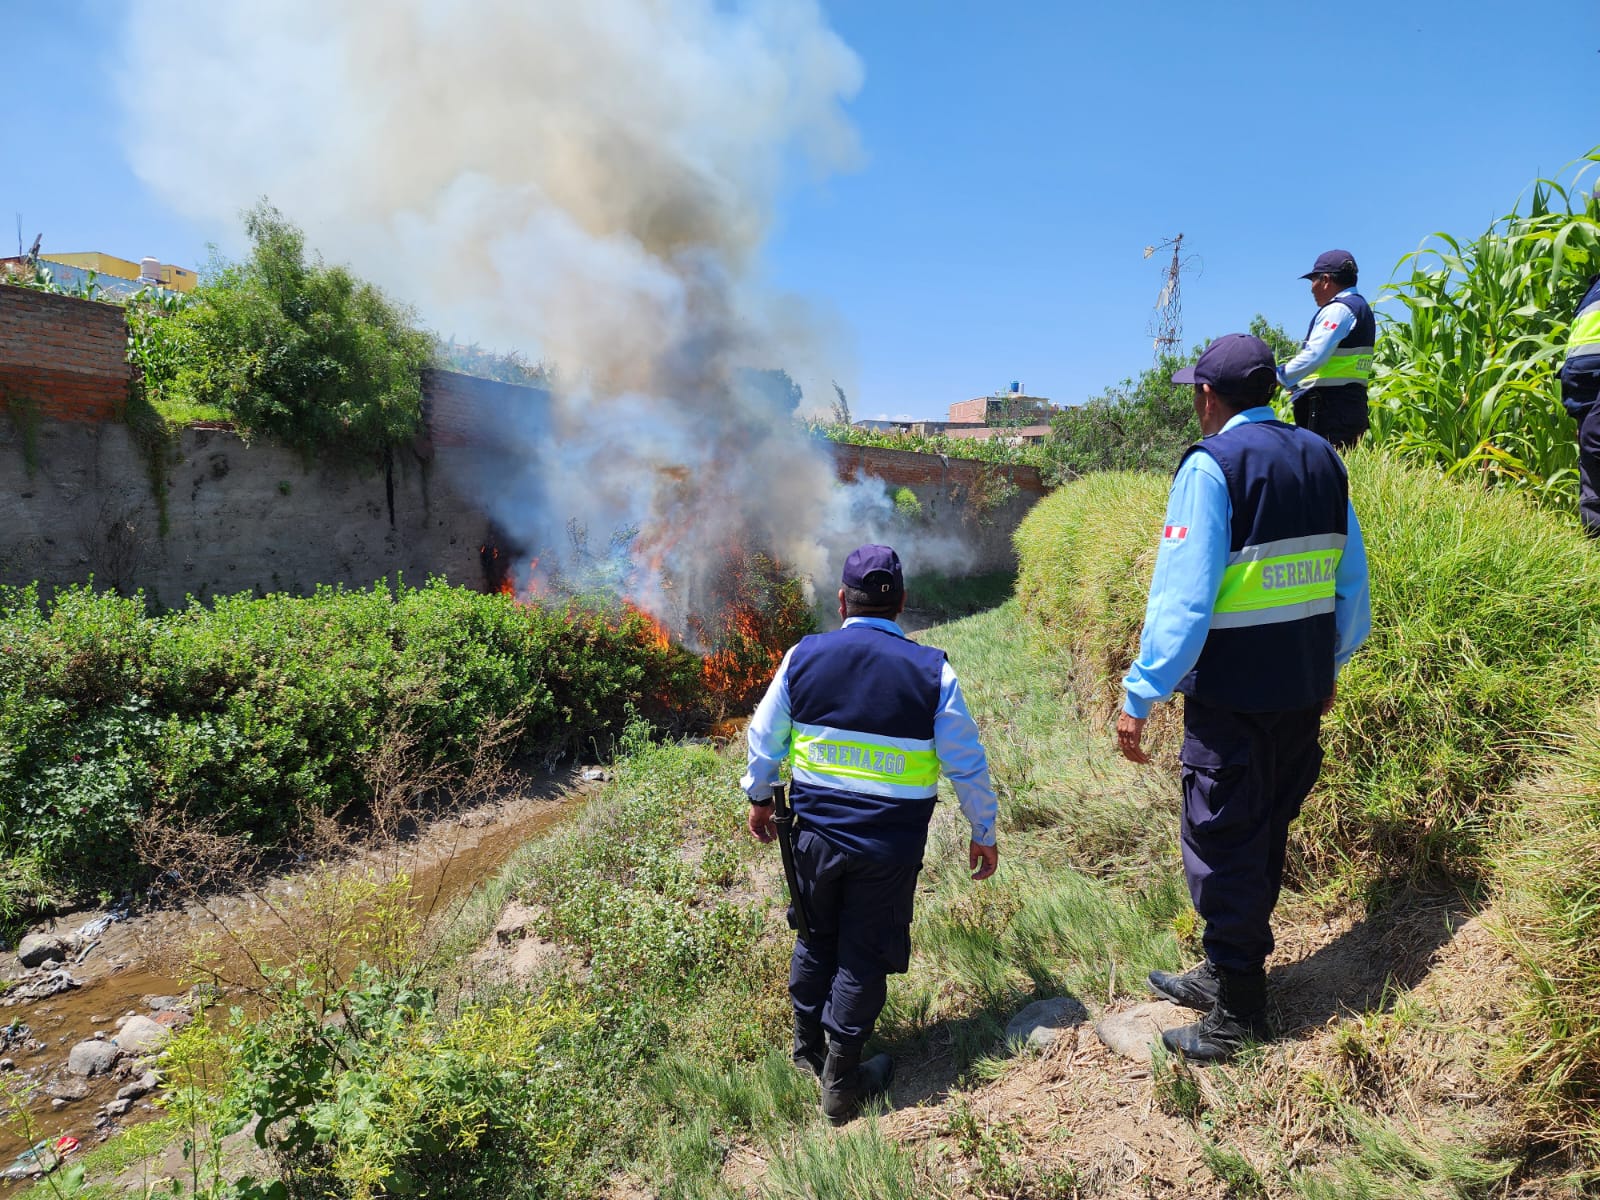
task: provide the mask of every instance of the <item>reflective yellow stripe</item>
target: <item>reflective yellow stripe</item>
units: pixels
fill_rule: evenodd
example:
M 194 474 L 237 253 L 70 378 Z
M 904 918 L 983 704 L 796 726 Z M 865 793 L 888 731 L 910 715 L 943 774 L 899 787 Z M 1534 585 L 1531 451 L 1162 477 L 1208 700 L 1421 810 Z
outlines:
M 1336 573 L 1342 554 L 1341 548 L 1283 555 L 1235 563 L 1226 567 L 1214 610 L 1218 614 L 1250 613 L 1289 607 L 1334 598 Z
M 1580 312 L 1570 328 L 1568 338 L 1568 357 L 1577 357 L 1600 353 L 1600 303 L 1593 303 Z
M 803 734 L 796 731 L 791 747 L 791 759 L 795 767 L 815 774 L 833 776 L 843 780 L 871 781 L 906 788 L 936 789 L 939 773 L 938 754 L 932 749 L 909 749 L 902 745 L 875 744 L 869 740 L 859 740 L 869 735 L 853 734 L 850 741 L 837 736 Z
M 1302 387 L 1325 382 L 1335 382 L 1339 384 L 1366 383 L 1370 377 L 1374 350 L 1366 348 L 1352 351 L 1336 351 L 1328 361 L 1316 370 L 1304 376 L 1300 383 Z

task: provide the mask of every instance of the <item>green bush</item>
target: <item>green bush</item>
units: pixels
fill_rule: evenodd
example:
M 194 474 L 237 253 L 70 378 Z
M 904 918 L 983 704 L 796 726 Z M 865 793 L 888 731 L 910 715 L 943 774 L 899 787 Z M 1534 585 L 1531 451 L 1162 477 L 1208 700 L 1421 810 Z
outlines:
M 509 720 L 515 752 L 553 759 L 604 745 L 634 712 L 674 726 L 677 711 L 702 709 L 699 663 L 691 654 L 659 642 L 643 616 L 581 607 L 535 608 L 432 581 L 425 588 L 321 589 L 311 598 L 233 596 L 161 617 L 145 617 L 142 601 L 74 586 L 42 606 L 34 590 L 0 592 L 0 851 L 36 856 L 46 872 L 83 886 L 102 887 L 136 881 L 143 869 L 133 850 L 134 827 L 150 813 L 194 821 L 271 846 L 297 835 L 311 815 L 341 815 L 373 797 L 378 759 L 400 744 L 417 769 L 464 769 L 491 728 Z
M 760 935 L 764 917 L 758 908 L 723 899 L 705 901 L 732 868 L 710 850 L 696 862 L 684 854 L 684 846 L 706 838 L 705 812 L 727 807 L 728 784 L 714 751 L 646 747 L 635 737 L 624 772 L 633 793 L 627 806 L 592 811 L 582 826 L 557 835 L 543 847 L 525 889 L 549 907 L 539 926 L 542 934 L 577 948 L 588 960 L 593 984 L 602 993 L 613 989 L 637 996 L 681 996 L 699 990 L 726 962 L 747 956 Z
M 922 520 L 924 509 L 921 501 L 913 489 L 903 486 L 895 490 L 892 499 L 897 513 L 905 522 L 912 523 Z
M 1135 655 L 1168 492 L 1168 479 L 1154 474 L 1098 471 L 1053 492 L 1033 508 L 1014 535 L 1020 560 L 1016 591 L 1025 613 L 1068 649 L 1075 688 L 1085 700 L 1111 708 L 1120 703 L 1120 680 Z
M 1173 471 L 1186 448 L 1201 436 L 1193 408 L 1193 386 L 1171 383 L 1172 372 L 1196 361 L 1203 347 L 1197 345 L 1184 355 L 1166 354 L 1152 367 L 1057 415 L 1051 422 L 1051 436 L 1044 445 L 1046 476 L 1055 482 L 1071 480 L 1093 472 L 1123 470 Z M 1250 323 L 1249 332 L 1267 341 L 1280 362 L 1292 357 L 1298 346 L 1282 330 L 1258 314 Z
M 254 1014 L 235 1009 L 228 1023 L 197 1023 L 176 1038 L 162 1061 L 172 1089 L 166 1101 L 179 1126 L 193 1131 L 201 1195 L 218 1197 L 335 1196 L 361 1200 L 390 1196 L 541 1198 L 592 1195 L 595 1182 L 585 1163 L 617 1119 L 618 1086 L 633 1066 L 617 1049 L 644 1050 L 653 1036 L 637 1008 L 619 1022 L 617 1010 L 586 1006 L 567 990 L 509 992 L 446 1009 L 428 985 L 362 965 L 344 981 L 313 983 L 297 966 L 270 969 Z M 272 1150 L 275 1182 L 240 1176 L 221 1139 L 248 1127 Z
M 1371 560 L 1374 632 L 1341 677 L 1338 703 L 1325 727 L 1326 766 L 1296 832 L 1292 848 L 1301 878 L 1322 878 L 1343 863 L 1367 879 L 1478 874 L 1494 819 L 1504 811 L 1503 792 L 1551 742 L 1554 715 L 1592 692 L 1600 675 L 1600 560 L 1576 530 L 1516 497 L 1464 486 L 1369 452 L 1350 455 L 1352 490 Z M 1153 476 L 1103 475 L 1068 485 L 1039 504 L 1019 531 L 1019 594 L 1031 617 L 1067 641 L 1078 658 L 1076 688 L 1111 708 L 1137 643 L 1165 502 L 1166 480 Z
M 264 201 L 245 216 L 253 251 L 242 264 L 217 263 L 187 303 L 175 306 L 133 305 L 130 344 L 148 394 L 158 408 L 182 411 L 208 405 L 229 415 L 244 433 L 274 436 L 308 454 L 333 452 L 366 458 L 415 434 L 421 421 L 420 369 L 433 359 L 433 341 L 415 326 L 413 314 L 343 267 L 307 260 L 304 235 Z

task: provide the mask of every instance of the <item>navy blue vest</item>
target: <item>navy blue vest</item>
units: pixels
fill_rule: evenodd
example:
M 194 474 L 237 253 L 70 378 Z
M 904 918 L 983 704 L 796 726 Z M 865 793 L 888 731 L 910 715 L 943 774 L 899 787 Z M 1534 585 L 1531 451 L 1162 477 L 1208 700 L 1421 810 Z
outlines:
M 1336 349 L 1355 347 L 1374 348 L 1376 339 L 1376 321 L 1370 306 L 1360 294 L 1352 290 L 1336 297 L 1329 303 L 1339 303 L 1349 308 L 1355 315 L 1355 321 L 1351 329 L 1338 344 Z M 1357 405 L 1364 416 L 1368 390 L 1364 383 L 1351 383 L 1343 385 L 1315 387 L 1300 387 L 1294 390 L 1291 399 L 1298 400 L 1314 392 L 1316 404 L 1327 412 L 1335 409 L 1350 410 Z M 1309 341 L 1321 312 L 1321 307 L 1311 318 L 1303 345 Z
M 791 654 L 786 680 L 792 721 L 897 738 L 932 739 L 946 654 L 875 627 L 858 625 L 801 639 Z M 804 824 L 843 851 L 887 862 L 920 863 L 935 801 L 896 799 L 793 781 L 792 805 Z
M 1560 371 L 1562 390 L 1562 403 L 1569 415 L 1581 422 L 1600 396 L 1600 354 L 1574 354 L 1569 353 Z M 1592 279 L 1576 311 L 1580 313 L 1600 301 L 1600 275 Z
M 1193 445 L 1186 454 L 1207 453 L 1219 464 L 1227 483 L 1232 509 L 1230 552 L 1284 539 L 1348 532 L 1348 481 L 1338 453 L 1320 435 L 1273 420 L 1240 424 Z M 1177 690 L 1212 705 L 1242 712 L 1292 711 L 1318 705 L 1333 693 L 1336 622 L 1331 612 L 1287 622 L 1210 630 L 1195 668 L 1178 685 Z

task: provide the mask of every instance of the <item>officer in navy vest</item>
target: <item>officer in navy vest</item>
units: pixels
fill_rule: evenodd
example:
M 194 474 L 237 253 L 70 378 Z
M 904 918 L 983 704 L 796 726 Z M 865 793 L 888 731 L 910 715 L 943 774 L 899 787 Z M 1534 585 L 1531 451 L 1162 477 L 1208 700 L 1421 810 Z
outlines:
M 1560 373 L 1563 406 L 1578 424 L 1579 472 L 1579 513 L 1585 532 L 1592 537 L 1600 537 L 1600 274 L 1590 279 L 1586 292 L 1579 303 L 1567 336 L 1567 353 Z
M 892 547 L 865 544 L 847 556 L 838 597 L 842 629 L 805 638 L 787 652 L 748 729 L 748 770 L 741 783 L 750 802 L 749 829 L 763 843 L 775 837 L 773 794 L 784 760 L 791 766 L 798 885 L 810 936 L 795 938 L 789 984 L 794 1017 L 794 1061 L 821 1079 L 823 1113 L 836 1124 L 851 1119 L 863 1102 L 887 1089 L 893 1064 L 883 1053 L 862 1062 L 862 1053 L 886 999 L 887 975 L 908 970 L 913 900 L 941 772 L 950 780 L 971 831 L 968 860 L 974 881 L 988 878 L 996 870 L 996 800 L 977 728 L 944 652 L 909 641 L 895 621 L 905 605 L 904 569 Z
M 1367 394 L 1376 338 L 1376 322 L 1370 306 L 1355 289 L 1358 277 L 1356 262 L 1347 250 L 1330 250 L 1318 257 L 1311 271 L 1301 277 L 1312 281 L 1312 294 L 1318 306 L 1300 351 L 1278 370 L 1278 381 L 1291 390 L 1295 424 L 1319 434 L 1340 449 L 1355 445 L 1369 426 Z
M 1270 918 L 1279 894 L 1289 827 L 1321 771 L 1320 719 L 1333 702 L 1337 672 L 1371 628 L 1366 558 L 1341 459 L 1324 438 L 1277 420 L 1269 403 L 1276 386 L 1271 350 L 1256 337 L 1232 333 L 1210 344 L 1194 366 L 1175 372 L 1173 382 L 1191 383 L 1203 440 L 1188 451 L 1174 476 L 1137 658 L 1124 681 L 1126 700 L 1116 730 L 1122 754 L 1134 762 L 1149 762 L 1142 736 L 1151 705 L 1178 692 L 1184 694 L 1180 833 L 1187 883 L 1204 931 L 1205 962 L 1183 975 L 1151 971 L 1150 984 L 1159 994 L 1205 1013 L 1201 1020 L 1162 1035 L 1168 1048 L 1199 1060 L 1226 1058 L 1247 1042 L 1268 1038 L 1265 962 L 1273 947 Z

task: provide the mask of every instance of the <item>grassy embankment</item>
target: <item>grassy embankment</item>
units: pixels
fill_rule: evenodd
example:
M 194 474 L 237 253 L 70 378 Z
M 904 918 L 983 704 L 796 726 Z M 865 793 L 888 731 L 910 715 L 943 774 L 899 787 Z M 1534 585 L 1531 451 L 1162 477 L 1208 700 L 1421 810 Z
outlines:
M 1330 728 L 1330 770 L 1300 828 L 1295 885 L 1278 922 L 1290 954 L 1273 968 L 1284 1039 L 1229 1066 L 1195 1072 L 1159 1059 L 1149 1076 L 1123 1073 L 1101 1058 L 1009 1056 L 997 1041 L 1004 1019 L 1032 997 L 1070 991 L 1095 1008 L 1141 997 L 1143 969 L 1180 963 L 1194 948 L 1173 845 L 1172 764 L 1137 770 L 1115 759 L 1104 726 L 1112 680 L 1137 629 L 1162 482 L 1112 475 L 1070 486 L 1043 504 L 1024 532 L 1023 600 L 922 635 L 950 650 L 986 733 L 1002 798 L 1002 874 L 980 887 L 965 880 L 959 819 L 942 805 L 919 897 L 913 972 L 894 984 L 880 1035 L 902 1062 L 899 1103 L 927 1106 L 830 1131 L 815 1113 L 815 1089 L 784 1061 L 786 936 L 776 909 L 775 856 L 743 835 L 738 750 L 630 742 L 605 792 L 567 829 L 522 851 L 464 919 L 400 972 L 415 999 L 403 1054 L 393 1027 L 361 1018 L 330 1035 L 286 988 L 279 1018 L 210 1051 L 230 1067 L 231 1120 L 263 1095 L 295 1094 L 306 1139 L 284 1167 L 338 1195 L 386 1194 L 408 1179 L 464 1196 L 629 1195 L 619 1175 L 660 1196 L 1060 1196 L 1117 1194 L 1423 1197 L 1574 1193 L 1592 1140 L 1596 1042 L 1592 881 L 1600 848 L 1600 741 L 1561 732 L 1573 718 L 1591 719 L 1600 570 L 1574 532 L 1511 496 L 1488 496 L 1359 455 L 1352 470 L 1374 564 L 1377 633 L 1346 679 Z M 1093 1104 L 1133 1112 L 1202 1168 L 1177 1190 L 1150 1161 L 1119 1174 L 1065 1131 Z M 547 965 L 529 981 L 491 984 L 461 953 L 483 939 L 509 897 L 528 905 L 528 934 L 549 942 Z M 330 981 L 339 1007 L 370 1014 L 395 983 Z M 1485 922 L 1516 934 L 1509 957 L 1484 933 Z M 448 1088 L 454 1104 L 419 1109 L 413 1098 Z M 500 1041 L 470 1040 L 498 1012 Z M 358 1130 L 347 1101 L 367 1096 Z

